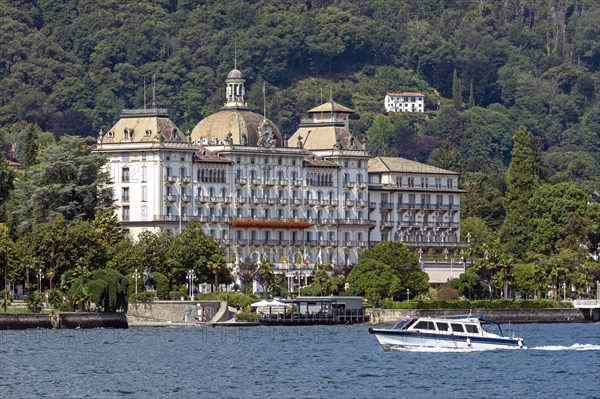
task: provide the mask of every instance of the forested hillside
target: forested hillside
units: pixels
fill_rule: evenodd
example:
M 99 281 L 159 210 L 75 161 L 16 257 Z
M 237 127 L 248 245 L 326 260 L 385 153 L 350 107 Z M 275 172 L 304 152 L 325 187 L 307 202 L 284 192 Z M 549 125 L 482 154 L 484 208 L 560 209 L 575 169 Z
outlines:
M 148 88 L 155 74 L 157 105 L 168 108 L 173 119 L 184 131 L 223 105 L 225 74 L 234 67 L 234 58 L 247 79 L 249 106 L 262 109 L 261 87 L 266 81 L 268 116 L 279 124 L 285 135 L 292 134 L 305 111 L 331 96 L 358 111 L 351 127 L 373 153 L 403 156 L 466 172 L 484 172 L 488 189 L 504 191 L 502 177 L 510 160 L 513 133 L 522 124 L 532 133 L 539 147 L 540 175 L 549 182 L 577 182 L 589 192 L 599 190 L 600 158 L 600 73 L 600 3 L 594 0 L 423 0 L 417 2 L 372 0 L 280 0 L 182 1 L 72 0 L 0 0 L 0 124 L 5 142 L 24 142 L 28 128 L 47 141 L 49 131 L 56 137 L 68 134 L 93 135 L 114 123 L 122 108 L 138 108 L 144 105 L 144 78 Z M 419 90 L 428 95 L 426 115 L 385 115 L 382 100 L 387 91 Z

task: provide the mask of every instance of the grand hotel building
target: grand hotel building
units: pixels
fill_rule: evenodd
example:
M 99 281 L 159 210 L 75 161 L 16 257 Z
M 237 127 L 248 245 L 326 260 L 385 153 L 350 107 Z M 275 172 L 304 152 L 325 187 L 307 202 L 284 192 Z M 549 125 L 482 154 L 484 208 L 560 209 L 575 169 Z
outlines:
M 297 268 L 292 261 L 308 254 L 308 262 L 323 261 L 335 265 L 356 263 L 361 252 L 380 241 L 401 241 L 418 253 L 432 282 L 443 282 L 464 270 L 464 263 L 453 260 L 467 244 L 460 241 L 460 193 L 457 173 L 401 158 L 370 157 L 362 144 L 351 135 L 348 127 L 349 117 L 354 111 L 331 100 L 308 111 L 309 118 L 302 120 L 296 132 L 285 142 L 276 124 L 246 107 L 243 73 L 235 69 L 228 74 L 226 81 L 226 101 L 222 110 L 200 121 L 191 132 L 182 132 L 169 118 L 165 109 L 124 110 L 118 122 L 98 138 L 96 151 L 107 157 L 120 220 L 124 231 L 134 239 L 143 231 L 169 230 L 176 234 L 189 221 L 198 221 L 205 232 L 223 244 L 227 259 L 269 259 L 277 268 L 288 270 Z

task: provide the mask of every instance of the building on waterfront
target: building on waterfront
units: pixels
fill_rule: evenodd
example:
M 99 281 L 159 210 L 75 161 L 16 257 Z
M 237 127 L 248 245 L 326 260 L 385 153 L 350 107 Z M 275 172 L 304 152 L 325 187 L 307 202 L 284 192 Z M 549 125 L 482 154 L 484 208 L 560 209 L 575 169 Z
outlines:
M 250 259 L 254 262 L 269 261 L 299 283 L 308 276 L 297 263 L 329 262 L 334 266 L 355 264 L 360 254 L 371 245 L 382 240 L 400 240 L 416 250 L 453 253 L 460 244 L 459 223 L 460 192 L 457 188 L 458 174 L 400 158 L 370 158 L 363 145 L 349 132 L 349 117 L 354 111 L 331 100 L 308 111 L 309 118 L 302 120 L 296 132 L 286 142 L 276 125 L 266 117 L 248 109 L 245 100 L 245 81 L 241 72 L 235 69 L 226 78 L 226 102 L 220 111 L 200 121 L 191 132 L 182 132 L 168 117 L 165 109 L 124 110 L 117 124 L 98 138 L 96 151 L 107 157 L 120 221 L 125 233 L 135 239 L 141 232 L 167 230 L 177 233 L 190 221 L 199 222 L 205 232 L 223 244 L 228 259 Z
M 387 93 L 384 99 L 384 105 L 386 112 L 425 112 L 425 106 L 424 101 L 425 97 L 422 93 L 416 92 L 403 92 L 399 93 Z

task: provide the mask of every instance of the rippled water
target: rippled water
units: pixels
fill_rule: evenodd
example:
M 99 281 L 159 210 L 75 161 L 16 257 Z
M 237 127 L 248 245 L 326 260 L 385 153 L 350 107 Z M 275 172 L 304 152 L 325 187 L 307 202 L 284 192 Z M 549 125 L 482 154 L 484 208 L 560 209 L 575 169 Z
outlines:
M 261 397 L 294 398 L 428 398 L 432 397 L 455 398 L 525 397 L 530 398 L 600 398 L 600 324 L 532 324 L 511 326 L 526 340 L 527 350 L 458 353 L 443 351 L 410 351 L 384 352 L 365 326 L 254 327 L 248 328 L 133 328 L 128 330 L 0 331 L 0 398 L 35 397 L 81 397 L 102 398 L 125 397 L 222 398 Z

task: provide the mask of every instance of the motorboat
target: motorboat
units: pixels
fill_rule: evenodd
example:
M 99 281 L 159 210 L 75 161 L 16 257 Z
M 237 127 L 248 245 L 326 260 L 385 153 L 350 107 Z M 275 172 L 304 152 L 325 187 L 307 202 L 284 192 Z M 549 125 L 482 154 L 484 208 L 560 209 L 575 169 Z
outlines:
M 423 317 L 419 318 L 405 318 L 392 328 L 369 328 L 369 333 L 374 334 L 385 351 L 400 349 L 413 348 L 429 348 L 474 350 L 505 349 L 519 349 L 524 348 L 524 342 L 522 338 L 511 336 L 504 336 L 499 323 L 480 316 L 467 315 L 452 319 Z

